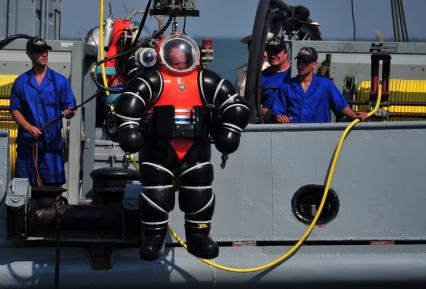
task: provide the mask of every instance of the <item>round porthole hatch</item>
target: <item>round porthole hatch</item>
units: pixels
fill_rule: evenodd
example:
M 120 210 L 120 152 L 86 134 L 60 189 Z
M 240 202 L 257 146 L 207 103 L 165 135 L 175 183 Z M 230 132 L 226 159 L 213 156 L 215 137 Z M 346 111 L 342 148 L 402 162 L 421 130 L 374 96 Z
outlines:
M 298 220 L 306 224 L 310 224 L 315 216 L 319 207 L 323 194 L 324 190 L 324 186 L 320 185 L 310 184 L 311 185 L 306 185 L 297 190 L 292 199 L 292 209 L 294 214 Z M 338 197 L 335 191 L 331 188 L 330 188 L 323 210 L 318 220 L 317 224 L 323 225 L 328 223 L 334 219 L 337 215 L 340 205 Z

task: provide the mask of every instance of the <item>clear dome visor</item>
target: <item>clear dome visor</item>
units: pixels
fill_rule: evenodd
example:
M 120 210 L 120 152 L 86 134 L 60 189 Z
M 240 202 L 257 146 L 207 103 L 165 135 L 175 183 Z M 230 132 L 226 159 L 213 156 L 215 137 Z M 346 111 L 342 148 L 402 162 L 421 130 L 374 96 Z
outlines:
M 195 68 L 198 63 L 199 59 L 199 50 L 197 44 L 191 38 L 181 35 L 177 36 L 173 35 L 166 39 L 163 43 L 160 48 L 160 53 L 162 64 L 166 66 L 170 70 L 179 73 L 187 72 L 191 71 Z

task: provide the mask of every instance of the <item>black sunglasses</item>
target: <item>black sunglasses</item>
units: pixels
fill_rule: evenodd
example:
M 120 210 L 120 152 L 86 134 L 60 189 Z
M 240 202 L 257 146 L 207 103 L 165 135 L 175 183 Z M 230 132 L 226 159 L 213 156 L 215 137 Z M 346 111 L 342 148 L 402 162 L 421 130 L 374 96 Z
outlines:
M 308 61 L 304 59 L 298 58 L 297 60 L 297 64 L 305 65 L 308 64 L 313 63 L 312 61 Z
M 267 48 L 266 51 L 267 53 L 274 54 L 279 54 L 282 50 L 274 48 Z

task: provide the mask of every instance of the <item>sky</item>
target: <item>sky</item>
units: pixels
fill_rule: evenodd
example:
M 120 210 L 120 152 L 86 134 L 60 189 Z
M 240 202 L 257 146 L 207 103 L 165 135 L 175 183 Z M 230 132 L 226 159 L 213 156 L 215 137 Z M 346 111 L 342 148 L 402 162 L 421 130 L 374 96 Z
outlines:
M 188 20 L 186 32 L 195 37 L 230 38 L 241 38 L 251 33 L 258 2 L 258 0 L 198 0 L 197 4 L 200 11 L 200 17 Z M 325 40 L 353 40 L 353 26 L 351 12 L 351 0 L 288 0 L 284 3 L 291 5 L 303 5 L 310 10 L 311 19 L 319 22 L 322 35 Z M 354 6 L 357 36 L 357 40 L 375 40 L 375 32 L 380 32 L 386 40 L 392 41 L 393 33 L 391 18 L 390 0 L 354 0 Z M 90 28 L 98 25 L 99 9 L 99 0 L 61 0 L 61 7 L 62 14 L 61 33 L 62 39 L 82 39 Z M 426 41 L 426 30 L 424 26 L 424 11 L 426 11 L 426 0 L 404 0 L 404 6 L 409 38 L 421 41 Z M 110 0 L 114 18 L 121 18 L 127 14 L 125 9 L 145 7 L 147 0 Z M 155 29 L 155 21 L 150 17 L 148 26 Z M 138 15 L 135 20 L 140 21 L 142 16 Z M 109 9 L 105 9 L 105 14 L 109 13 Z M 108 0 L 104 0 L 108 8 Z

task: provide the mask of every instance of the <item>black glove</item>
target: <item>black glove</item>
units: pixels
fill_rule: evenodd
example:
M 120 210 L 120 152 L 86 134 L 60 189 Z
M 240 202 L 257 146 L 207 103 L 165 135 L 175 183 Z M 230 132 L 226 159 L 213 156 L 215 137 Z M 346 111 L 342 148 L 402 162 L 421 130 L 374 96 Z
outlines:
M 234 152 L 238 149 L 240 141 L 240 134 L 231 130 L 222 127 L 216 131 L 215 132 L 213 136 L 216 148 L 218 149 L 218 151 L 224 154 L 230 154 Z
M 119 144 L 123 151 L 127 153 L 133 153 L 137 152 L 142 148 L 143 142 L 143 136 L 138 125 L 129 125 L 128 126 L 124 126 L 119 129 Z

